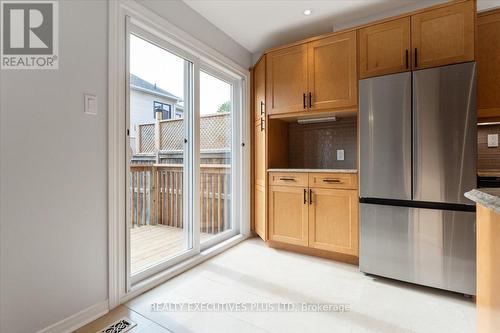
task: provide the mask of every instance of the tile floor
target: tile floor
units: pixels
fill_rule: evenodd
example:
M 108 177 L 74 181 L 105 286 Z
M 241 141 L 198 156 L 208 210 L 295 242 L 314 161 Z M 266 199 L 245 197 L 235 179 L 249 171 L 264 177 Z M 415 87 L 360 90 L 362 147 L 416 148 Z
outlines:
M 444 333 L 475 332 L 475 305 L 471 300 L 457 294 L 366 275 L 359 272 L 357 267 L 324 259 L 268 248 L 260 239 L 255 238 L 246 241 L 210 260 L 142 295 L 125 304 L 126 309 L 139 316 L 148 319 L 151 329 L 159 329 L 154 324 L 176 333 L 187 332 L 310 332 L 397 333 L 401 332 Z M 235 303 L 245 302 L 324 303 L 340 303 L 349 305 L 349 312 L 226 312 L 152 312 L 152 303 L 182 303 L 186 302 Z M 145 326 L 139 326 L 130 332 L 150 332 Z

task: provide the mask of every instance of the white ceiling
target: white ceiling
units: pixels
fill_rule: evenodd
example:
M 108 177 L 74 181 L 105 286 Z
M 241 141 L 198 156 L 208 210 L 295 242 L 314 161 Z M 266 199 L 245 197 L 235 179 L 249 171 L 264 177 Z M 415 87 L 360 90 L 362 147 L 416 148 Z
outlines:
M 390 16 L 409 8 L 426 7 L 445 0 L 305 0 L 182 0 L 188 5 L 252 53 L 259 53 L 268 48 L 293 41 L 328 32 L 339 27 L 348 26 L 350 22 L 359 22 L 368 17 Z M 493 7 L 500 5 L 500 0 L 478 0 L 478 10 Z M 303 15 L 304 9 L 312 9 L 312 14 L 308 16 Z

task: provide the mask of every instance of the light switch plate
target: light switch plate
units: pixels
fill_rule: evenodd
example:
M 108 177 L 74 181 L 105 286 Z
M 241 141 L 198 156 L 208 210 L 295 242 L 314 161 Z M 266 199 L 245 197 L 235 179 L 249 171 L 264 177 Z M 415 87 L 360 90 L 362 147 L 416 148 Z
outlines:
M 88 114 L 95 115 L 97 115 L 97 99 L 95 95 L 88 94 L 84 94 L 84 112 Z
M 338 150 L 336 151 L 337 155 L 337 160 L 342 161 L 344 160 L 344 150 L 342 149 L 343 150 Z
M 498 147 L 498 134 L 488 134 L 487 137 L 487 141 L 488 147 Z

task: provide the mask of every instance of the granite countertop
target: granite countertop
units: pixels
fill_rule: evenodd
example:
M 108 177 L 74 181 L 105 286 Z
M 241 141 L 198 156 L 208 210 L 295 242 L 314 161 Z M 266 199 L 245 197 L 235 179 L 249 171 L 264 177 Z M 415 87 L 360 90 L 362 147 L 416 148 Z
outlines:
M 500 188 L 481 188 L 479 189 L 475 189 L 465 193 L 465 197 L 494 211 L 500 214 Z
M 302 169 L 282 168 L 272 168 L 267 170 L 269 172 L 297 172 L 312 173 L 316 172 L 317 173 L 325 172 L 326 173 L 349 173 L 354 174 L 352 173 L 357 173 L 357 169 Z

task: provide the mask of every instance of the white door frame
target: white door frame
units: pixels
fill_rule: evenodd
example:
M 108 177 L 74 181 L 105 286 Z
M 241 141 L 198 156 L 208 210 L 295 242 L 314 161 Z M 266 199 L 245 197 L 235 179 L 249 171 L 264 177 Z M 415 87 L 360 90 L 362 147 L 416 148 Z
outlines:
M 109 309 L 113 308 L 133 297 L 157 285 L 191 267 L 232 246 L 250 235 L 250 128 L 250 78 L 249 71 L 205 44 L 180 29 L 155 13 L 132 0 L 109 1 L 108 90 L 108 226 Z M 233 219 L 233 223 L 239 222 L 240 234 L 182 263 L 128 288 L 126 273 L 126 188 L 128 175 L 125 165 L 127 150 L 125 137 L 127 128 L 126 119 L 126 82 L 126 19 L 127 15 L 133 25 L 160 37 L 177 48 L 185 50 L 196 57 L 199 61 L 212 67 L 239 81 L 241 85 L 241 116 L 238 120 L 240 128 L 239 138 L 233 145 L 240 156 L 240 164 L 237 171 L 241 177 L 239 183 L 240 189 L 232 200 L 239 202 L 238 210 L 233 213 L 238 217 Z M 199 177 L 195 171 L 193 182 L 187 185 L 192 188 L 199 188 Z M 199 128 L 198 117 L 192 117 L 196 119 L 189 125 Z M 199 83 L 198 71 L 195 64 L 195 85 Z M 194 99 L 194 108 L 199 111 L 199 98 Z M 195 209 L 193 218 L 196 222 L 200 218 L 196 215 L 199 210 Z M 194 236 L 199 238 L 199 228 L 194 228 Z M 193 205 L 198 200 L 195 195 Z M 200 154 L 195 148 L 194 154 Z M 199 171 L 199 165 L 194 167 Z M 198 155 L 195 160 L 199 161 Z

